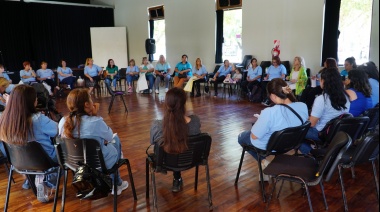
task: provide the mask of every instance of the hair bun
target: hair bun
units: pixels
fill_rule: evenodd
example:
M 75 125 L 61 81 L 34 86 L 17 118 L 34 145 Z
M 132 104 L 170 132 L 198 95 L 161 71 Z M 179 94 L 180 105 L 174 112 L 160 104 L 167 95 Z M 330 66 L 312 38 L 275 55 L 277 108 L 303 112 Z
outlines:
M 293 91 L 291 89 L 288 85 L 284 87 L 282 87 L 282 89 L 283 93 L 288 94 L 289 94 Z

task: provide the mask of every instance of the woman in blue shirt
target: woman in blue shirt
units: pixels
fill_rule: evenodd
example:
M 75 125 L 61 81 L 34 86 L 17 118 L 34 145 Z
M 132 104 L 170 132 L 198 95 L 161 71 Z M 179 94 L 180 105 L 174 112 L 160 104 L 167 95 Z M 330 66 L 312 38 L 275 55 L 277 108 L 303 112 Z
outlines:
M 155 67 L 155 71 L 154 72 L 156 76 L 155 83 L 155 93 L 158 94 L 161 81 L 164 81 L 165 83 L 165 92 L 167 92 L 169 88 L 169 84 L 171 76 L 170 77 L 170 72 L 171 68 L 169 63 L 168 63 L 163 55 L 160 55 L 159 60 L 156 65 Z
M 135 61 L 136 60 L 132 59 L 129 61 L 129 65 L 126 70 L 126 78 L 128 85 L 128 93 L 132 93 L 132 83 L 133 81 L 137 81 L 139 78 L 139 67 L 135 65 Z
M 254 146 L 259 149 L 266 150 L 268 142 L 272 134 L 276 131 L 282 130 L 286 128 L 298 126 L 302 125 L 308 118 L 308 113 L 307 106 L 303 103 L 297 101 L 292 91 L 285 81 L 279 78 L 276 78 L 269 82 L 267 87 L 269 98 L 277 105 L 262 110 L 256 123 L 252 127 L 250 131 L 242 132 L 238 137 L 239 144 L 243 146 L 247 145 Z M 280 104 L 286 104 L 297 112 L 302 119 L 301 121 L 293 111 Z M 248 151 L 257 161 L 259 156 L 253 151 Z M 263 160 L 264 167 L 269 163 L 265 160 Z
M 371 87 L 369 83 L 367 75 L 362 73 L 362 71 L 354 69 L 355 70 L 351 70 L 348 74 L 348 77 L 345 82 L 347 90 L 346 91 L 350 97 L 351 106 L 349 111 L 354 117 L 358 117 L 360 115 L 366 110 L 373 107 L 372 106 L 371 92 Z
M 93 63 L 93 59 L 91 58 L 87 58 L 84 70 L 84 75 L 85 75 L 87 79 L 86 82 L 86 86 L 89 87 L 89 91 L 91 94 L 94 87 L 94 86 L 98 85 L 99 79 L 100 81 L 100 76 L 102 73 L 102 68 L 94 64 Z
M 22 70 L 20 70 L 20 75 L 21 81 L 25 84 L 29 84 L 35 82 L 36 82 L 36 78 L 37 76 L 35 72 L 33 70 L 31 66 L 29 61 L 24 61 L 23 64 L 24 69 Z
M 69 115 L 61 119 L 59 123 L 59 135 L 66 138 L 83 138 L 94 139 L 99 142 L 104 159 L 106 168 L 110 169 L 118 162 L 121 157 L 121 146 L 119 137 L 113 134 L 112 129 L 104 122 L 103 118 L 97 115 L 99 107 L 99 103 L 93 103 L 87 89 L 78 89 L 71 90 L 67 98 L 66 104 L 69 110 Z M 128 187 L 128 182 L 121 179 L 118 173 L 117 185 L 118 185 L 117 195 L 120 195 L 122 191 Z M 114 194 L 113 189 L 111 194 Z
M 362 71 L 363 71 L 367 74 L 369 79 L 368 78 L 371 88 L 372 92 L 371 94 L 372 104 L 371 108 L 375 107 L 379 102 L 379 72 L 377 67 L 374 62 L 370 61 L 370 62 L 365 63 L 357 68 Z
M 232 70 L 232 66 L 230 66 L 229 60 L 224 60 L 224 64 L 225 65 L 221 66 L 212 79 L 210 79 L 210 83 L 214 84 L 214 97 L 217 97 L 218 93 L 217 88 L 218 90 L 218 84 L 223 82 L 228 74 L 230 74 Z
M 257 60 L 256 58 L 252 58 L 251 61 L 251 65 L 248 69 L 247 73 L 247 77 L 246 80 L 241 83 L 241 87 L 244 92 L 248 95 L 252 90 L 254 86 L 260 83 L 262 74 L 262 70 L 261 66 L 258 66 Z
M 346 59 L 344 63 L 344 66 L 345 70 L 342 70 L 340 73 L 340 75 L 346 78 L 347 78 L 349 71 L 350 71 L 357 68 L 357 66 L 356 61 L 354 57 L 350 57 L 346 58 Z
M 287 74 L 287 71 L 284 65 L 281 64 L 281 61 L 279 57 L 278 56 L 274 56 L 272 60 L 272 65 L 268 68 L 266 72 L 266 76 L 264 78 L 265 81 L 262 82 L 262 94 L 263 100 L 262 104 L 269 106 L 271 102 L 270 103 L 270 99 L 267 96 L 266 92 L 266 88 L 269 80 L 270 81 L 273 79 L 279 78 L 281 79 L 285 79 L 285 75 Z
M 0 77 L 1 77 L 5 78 L 8 82 L 9 84 L 6 88 L 5 92 L 8 94 L 10 94 L 10 93 L 16 85 L 14 84 L 12 84 L 12 80 L 10 78 L 7 73 L 4 73 L 5 70 L 3 65 L 1 63 L 0 66 Z
M 66 61 L 62 59 L 60 62 L 61 67 L 60 65 L 57 69 L 58 77 L 61 83 L 67 84 L 69 86 L 66 88 L 70 89 L 74 89 L 74 84 L 76 79 L 73 75 L 73 72 L 70 67 L 66 67 Z
M 200 88 L 200 84 L 201 82 L 205 82 L 206 78 L 206 76 L 208 73 L 205 66 L 202 64 L 202 60 L 199 58 L 197 58 L 195 64 L 195 65 L 192 71 L 193 75 L 193 76 L 197 77 L 197 81 L 196 79 L 193 83 L 192 91 L 190 95 L 191 96 L 193 97 L 194 95 L 194 86 L 197 92 L 196 97 L 200 97 L 201 95 Z
M 176 66 L 174 71 L 175 75 L 173 79 L 174 83 L 174 87 L 183 88 L 183 86 L 184 82 L 188 81 L 192 76 L 192 68 L 191 64 L 187 61 L 188 59 L 188 57 L 185 53 L 181 58 L 181 62 L 179 62 Z
M 57 84 L 55 80 L 55 76 L 54 73 L 51 69 L 47 69 L 47 62 L 43 61 L 41 63 L 41 69 L 38 69 L 36 73 L 37 74 L 37 78 L 42 84 L 42 82 L 46 82 L 51 88 L 51 91 L 55 94 L 58 89 L 59 91 L 59 86 L 58 88 Z

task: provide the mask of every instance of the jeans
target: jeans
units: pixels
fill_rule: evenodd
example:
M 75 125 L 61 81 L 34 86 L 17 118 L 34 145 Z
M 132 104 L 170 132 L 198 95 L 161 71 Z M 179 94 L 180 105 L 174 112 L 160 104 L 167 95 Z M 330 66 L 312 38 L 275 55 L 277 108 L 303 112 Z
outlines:
M 105 160 L 105 165 L 107 169 L 111 169 L 118 161 L 121 157 L 121 145 L 120 140 L 118 136 L 115 136 L 114 139 L 115 143 L 108 143 L 107 146 L 102 145 L 102 151 L 103 155 L 114 154 L 114 158 L 113 156 L 112 159 L 108 160 Z M 120 185 L 121 185 L 122 181 L 119 171 L 118 170 L 118 175 L 117 184 Z M 113 181 L 113 174 L 110 175 L 112 179 Z
M 153 74 L 149 74 L 151 75 L 145 75 L 147 81 L 149 81 L 149 86 L 148 87 L 149 89 L 153 89 L 154 84 L 155 80 L 155 76 L 154 78 Z
M 130 75 L 127 75 L 126 79 L 129 87 L 130 86 L 131 86 L 133 81 L 137 81 L 139 79 L 139 75 L 132 75 L 134 76 Z
M 316 141 L 320 141 L 319 137 L 318 136 L 319 131 L 316 128 L 312 127 L 308 129 L 308 131 L 305 138 L 308 139 L 310 139 Z M 299 149 L 300 150 L 302 154 L 309 154 L 312 149 L 311 145 L 307 143 L 302 143 Z
M 73 89 L 74 89 L 74 84 L 76 80 L 76 78 L 72 76 L 68 76 L 70 77 L 67 77 L 61 80 L 61 83 L 65 84 L 70 85 L 70 88 Z
M 251 131 L 245 131 L 241 133 L 240 133 L 238 137 L 238 142 L 242 147 L 245 146 L 253 146 L 250 139 L 251 135 Z M 250 154 L 258 161 L 258 159 L 259 155 L 254 151 L 250 150 L 248 151 L 246 151 Z M 265 159 L 265 157 L 260 156 L 261 160 Z
M 111 77 L 107 77 L 105 80 L 105 83 L 110 84 L 111 80 L 113 81 L 112 82 L 113 86 L 116 87 L 116 84 L 118 79 L 117 75 L 116 77 L 115 75 L 113 79 L 109 78 Z
M 171 74 L 166 74 L 166 76 L 163 76 L 157 75 L 155 81 L 155 89 L 159 90 L 160 84 L 163 79 L 165 83 L 165 88 L 169 88 L 169 84 L 171 76 L 169 75 Z

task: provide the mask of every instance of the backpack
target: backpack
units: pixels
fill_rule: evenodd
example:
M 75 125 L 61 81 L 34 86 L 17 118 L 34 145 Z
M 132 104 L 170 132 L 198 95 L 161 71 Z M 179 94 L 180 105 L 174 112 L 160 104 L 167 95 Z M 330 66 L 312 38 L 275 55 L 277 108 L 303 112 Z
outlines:
M 258 85 L 254 85 L 252 89 L 251 94 L 249 96 L 249 100 L 250 102 L 254 102 L 257 103 L 262 101 L 262 93 L 261 89 L 262 90 L 260 86 Z
M 80 163 L 74 174 L 72 185 L 74 186 L 77 191 L 76 197 L 82 199 L 91 199 L 93 200 L 105 197 L 110 193 L 112 186 L 112 182 L 111 177 L 107 175 L 94 168 L 93 168 L 86 164 Z

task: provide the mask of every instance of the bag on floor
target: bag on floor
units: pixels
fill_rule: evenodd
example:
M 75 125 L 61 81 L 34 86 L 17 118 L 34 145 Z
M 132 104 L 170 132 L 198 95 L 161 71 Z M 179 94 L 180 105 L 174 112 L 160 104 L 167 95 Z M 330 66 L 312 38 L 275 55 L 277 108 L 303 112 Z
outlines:
M 140 73 L 140 76 L 137 82 L 136 91 L 138 94 L 141 91 L 147 90 L 148 89 L 148 85 L 146 80 L 145 73 Z
M 257 103 L 262 101 L 262 96 L 261 87 L 258 85 L 254 85 L 251 91 L 251 94 L 249 96 L 249 100 L 250 102 L 254 102 Z
M 193 84 L 193 82 L 197 79 L 198 79 L 198 78 L 194 76 L 192 77 L 191 77 L 184 88 L 184 91 L 187 92 L 191 92 L 193 87 L 194 82 Z

